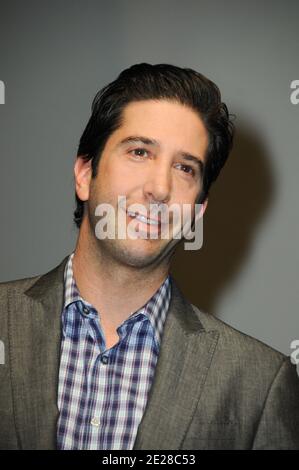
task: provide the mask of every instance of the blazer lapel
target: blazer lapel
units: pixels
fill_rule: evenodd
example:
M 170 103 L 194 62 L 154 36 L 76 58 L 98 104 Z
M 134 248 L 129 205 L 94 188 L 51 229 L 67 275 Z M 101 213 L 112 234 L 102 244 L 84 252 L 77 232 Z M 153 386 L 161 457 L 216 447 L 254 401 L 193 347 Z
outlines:
M 12 376 L 12 385 L 14 393 L 15 417 L 21 448 L 26 449 L 56 449 L 56 428 L 58 416 L 57 399 L 61 335 L 61 314 L 63 306 L 63 277 L 68 255 L 56 268 L 41 277 L 25 292 L 25 296 L 16 296 L 11 300 L 10 317 Z M 172 295 L 163 335 L 153 383 L 150 392 L 144 415 L 138 429 L 133 449 L 179 449 L 198 403 L 212 359 L 218 339 L 218 333 L 214 330 L 206 331 L 189 303 L 185 299 L 172 277 Z
M 63 281 L 64 269 L 68 255 L 61 264 L 48 273 L 42 276 L 21 296 L 16 296 L 11 302 L 14 306 L 10 310 L 10 325 L 12 348 L 12 384 L 15 398 L 14 402 L 15 406 L 16 425 L 22 449 L 56 449 L 56 424 L 58 416 L 57 399 L 58 375 L 59 371 L 61 331 L 61 315 L 63 304 Z M 14 312 L 18 312 L 17 316 Z
M 172 297 L 166 321 L 153 383 L 150 392 L 144 415 L 140 424 L 133 449 L 150 449 L 161 450 L 180 449 L 182 443 L 195 410 L 202 391 L 217 343 L 219 334 L 214 330 L 206 331 L 192 308 L 191 304 L 187 302 L 172 277 Z

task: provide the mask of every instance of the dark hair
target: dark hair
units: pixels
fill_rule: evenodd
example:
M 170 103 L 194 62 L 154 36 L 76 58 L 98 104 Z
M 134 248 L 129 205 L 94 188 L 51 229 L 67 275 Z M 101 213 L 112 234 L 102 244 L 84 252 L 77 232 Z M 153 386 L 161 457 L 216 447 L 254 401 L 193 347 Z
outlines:
M 164 99 L 179 102 L 190 107 L 197 112 L 205 124 L 209 137 L 209 141 L 203 175 L 203 187 L 197 202 L 202 203 L 208 195 L 210 186 L 216 179 L 227 159 L 233 143 L 234 126 L 230 118 L 227 107 L 221 100 L 221 95 L 217 85 L 197 71 L 168 64 L 159 64 L 153 65 L 146 63 L 141 63 L 132 66 L 121 72 L 116 80 L 107 85 L 97 93 L 92 103 L 92 114 L 80 140 L 77 155 L 87 160 L 92 159 L 92 178 L 97 175 L 98 163 L 102 152 L 109 137 L 121 124 L 122 113 L 124 109 L 130 102 L 153 99 Z M 84 202 L 80 200 L 76 194 L 76 200 L 77 206 L 74 212 L 74 223 L 80 228 L 84 211 Z

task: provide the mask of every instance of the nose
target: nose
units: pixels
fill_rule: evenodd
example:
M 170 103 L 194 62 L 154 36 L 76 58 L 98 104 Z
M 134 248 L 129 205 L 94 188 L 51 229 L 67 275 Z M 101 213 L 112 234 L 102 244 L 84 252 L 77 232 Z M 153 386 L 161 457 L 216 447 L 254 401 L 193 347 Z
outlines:
M 152 170 L 149 174 L 144 185 L 143 190 L 145 198 L 149 200 L 149 202 L 160 202 L 166 203 L 170 200 L 171 192 L 171 169 L 165 166 L 159 165 L 157 164 Z

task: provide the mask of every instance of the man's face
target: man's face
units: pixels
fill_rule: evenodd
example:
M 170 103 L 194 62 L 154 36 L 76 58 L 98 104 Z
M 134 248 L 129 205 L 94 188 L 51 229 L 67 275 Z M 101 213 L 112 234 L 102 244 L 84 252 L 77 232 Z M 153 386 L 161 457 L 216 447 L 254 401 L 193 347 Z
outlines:
M 95 214 L 95 209 L 99 204 L 108 203 L 113 206 L 117 218 L 118 210 L 118 196 L 126 196 L 126 208 L 135 203 L 142 204 L 150 216 L 150 204 L 161 202 L 170 206 L 174 204 L 191 204 L 194 215 L 194 205 L 202 187 L 201 168 L 204 163 L 208 142 L 208 134 L 202 121 L 196 112 L 180 103 L 163 100 L 145 100 L 128 104 L 123 111 L 122 125 L 108 139 L 99 161 L 97 176 L 89 179 L 88 187 L 83 194 L 78 194 L 82 200 L 87 200 L 87 222 L 96 242 L 94 246 L 124 264 L 141 268 L 158 263 L 179 240 L 156 238 L 151 238 L 150 233 L 156 231 L 157 227 L 139 223 L 138 228 L 150 235 L 146 238 L 130 239 L 98 239 L 95 234 L 95 228 L 99 218 Z M 132 221 L 132 217 L 126 212 L 125 217 L 126 225 Z M 172 234 L 170 217 L 170 234 Z

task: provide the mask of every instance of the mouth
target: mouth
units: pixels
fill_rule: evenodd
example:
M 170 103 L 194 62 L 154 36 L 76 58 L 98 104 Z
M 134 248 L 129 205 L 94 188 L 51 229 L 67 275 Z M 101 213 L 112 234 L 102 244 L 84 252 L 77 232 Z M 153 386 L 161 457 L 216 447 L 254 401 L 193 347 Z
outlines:
M 165 223 L 162 223 L 160 218 L 156 219 L 150 218 L 140 213 L 131 211 L 126 209 L 126 212 L 129 222 L 133 220 L 137 221 L 137 227 L 132 229 L 142 234 L 146 234 L 146 238 L 152 238 L 156 240 L 163 236 L 165 228 Z
M 159 218 L 157 219 L 149 218 L 146 216 L 137 212 L 135 212 L 127 210 L 126 212 L 130 218 L 135 219 L 144 224 L 152 226 L 161 227 L 161 219 Z

